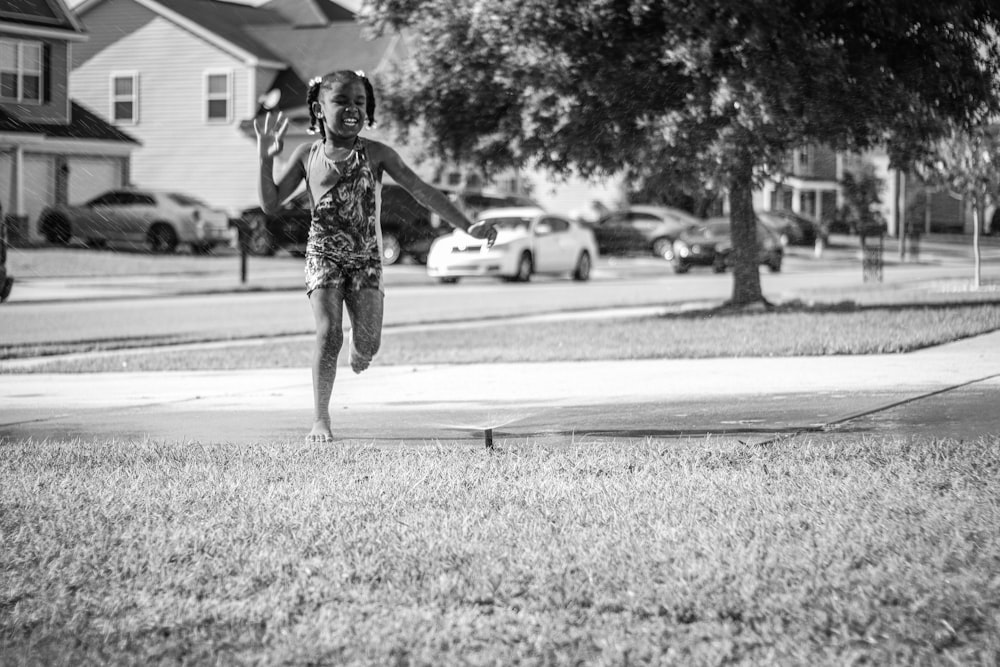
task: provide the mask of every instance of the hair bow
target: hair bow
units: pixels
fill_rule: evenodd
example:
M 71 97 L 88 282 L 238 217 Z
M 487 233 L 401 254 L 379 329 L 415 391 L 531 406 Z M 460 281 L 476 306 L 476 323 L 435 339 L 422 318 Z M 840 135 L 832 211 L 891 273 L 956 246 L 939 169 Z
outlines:
M 366 78 L 366 73 L 362 70 L 356 70 L 355 73 L 358 77 L 365 78 Z
M 322 82 L 322 78 L 320 75 L 309 80 L 308 84 L 310 88 L 311 87 L 317 85 L 318 85 Z

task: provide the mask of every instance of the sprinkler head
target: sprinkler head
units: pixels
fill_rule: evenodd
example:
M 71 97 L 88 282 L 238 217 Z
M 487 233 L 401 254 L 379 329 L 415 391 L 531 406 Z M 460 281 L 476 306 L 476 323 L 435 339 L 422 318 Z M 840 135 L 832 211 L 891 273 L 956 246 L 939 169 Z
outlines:
M 494 449 L 493 438 L 493 428 L 488 428 L 484 430 L 485 441 L 485 445 L 487 449 Z

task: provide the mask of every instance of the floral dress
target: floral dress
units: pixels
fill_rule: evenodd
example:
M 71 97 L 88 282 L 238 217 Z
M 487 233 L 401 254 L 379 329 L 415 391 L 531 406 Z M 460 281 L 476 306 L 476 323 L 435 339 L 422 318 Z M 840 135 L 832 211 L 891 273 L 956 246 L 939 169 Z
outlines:
M 313 207 L 306 251 L 305 276 L 307 294 L 320 287 L 340 289 L 344 294 L 366 288 L 382 289 L 382 267 L 378 233 L 377 193 L 380 186 L 380 179 L 370 166 L 366 142 L 357 137 L 353 152 L 343 161 L 334 162 L 324 155 L 324 143 L 320 139 L 311 146 L 306 165 L 306 185 Z M 325 191 L 316 202 L 312 185 L 317 184 Z

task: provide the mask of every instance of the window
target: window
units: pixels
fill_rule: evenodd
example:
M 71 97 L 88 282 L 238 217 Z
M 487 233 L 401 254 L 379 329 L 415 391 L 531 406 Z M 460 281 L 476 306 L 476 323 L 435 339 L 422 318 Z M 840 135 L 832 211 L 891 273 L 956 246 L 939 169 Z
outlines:
M 41 103 L 43 91 L 43 45 L 39 42 L 0 40 L 0 99 L 9 101 Z
M 133 72 L 113 73 L 111 84 L 111 104 L 112 112 L 111 117 L 113 122 L 127 124 L 138 124 L 138 74 Z
M 230 118 L 232 85 L 231 84 L 231 74 L 227 72 L 208 72 L 205 77 L 206 120 L 220 122 L 228 122 Z

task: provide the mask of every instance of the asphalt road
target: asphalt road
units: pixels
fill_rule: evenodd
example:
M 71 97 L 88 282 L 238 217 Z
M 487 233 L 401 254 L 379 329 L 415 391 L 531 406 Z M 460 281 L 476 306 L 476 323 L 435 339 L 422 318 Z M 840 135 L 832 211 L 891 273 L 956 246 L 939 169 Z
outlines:
M 188 272 L 169 275 L 129 275 L 91 279 L 29 279 L 16 285 L 17 295 L 0 309 L 0 344 L 13 348 L 113 341 L 123 339 L 156 342 L 179 339 L 197 341 L 312 333 L 312 316 L 301 287 L 301 269 L 297 262 L 271 263 L 267 272 L 259 269 L 249 286 L 240 284 L 237 274 L 204 274 Z M 601 259 L 592 281 L 582 284 L 567 280 L 537 279 L 528 284 L 509 284 L 490 279 L 470 279 L 453 286 L 433 283 L 419 265 L 397 265 L 386 269 L 386 326 L 496 318 L 565 311 L 722 302 L 732 294 L 732 275 L 697 269 L 686 275 L 675 275 L 666 264 L 656 259 Z M 806 293 L 829 295 L 863 288 L 860 261 L 853 247 L 829 253 L 818 261 L 809 249 L 791 248 L 782 273 L 760 272 L 765 297 L 778 302 Z M 930 262 L 886 265 L 885 281 L 903 287 L 970 273 L 967 257 L 942 255 Z M 997 270 L 996 260 L 988 268 Z

